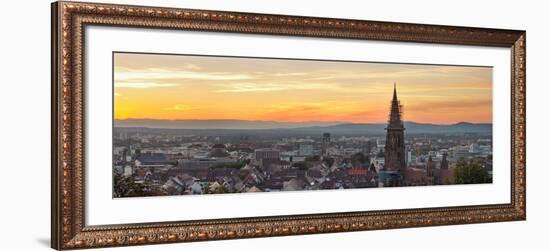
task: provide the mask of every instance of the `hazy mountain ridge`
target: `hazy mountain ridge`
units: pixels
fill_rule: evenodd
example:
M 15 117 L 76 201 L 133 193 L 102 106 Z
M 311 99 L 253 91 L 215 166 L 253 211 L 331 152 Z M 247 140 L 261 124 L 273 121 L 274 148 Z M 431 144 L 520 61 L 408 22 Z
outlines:
M 263 121 L 229 120 L 144 120 L 131 119 L 133 120 L 115 120 L 115 126 L 117 130 L 129 131 L 139 131 L 143 130 L 152 131 L 161 131 L 171 133 L 198 134 L 209 134 L 214 133 L 222 135 L 259 133 L 266 134 L 284 134 L 295 135 L 299 134 L 314 135 L 326 132 L 343 135 L 384 134 L 386 124 L 380 123 L 358 123 L 326 122 L 311 121 L 305 122 L 285 122 Z M 448 125 L 409 122 L 405 122 L 406 133 L 444 133 L 448 134 L 465 133 L 471 133 L 492 134 L 492 123 L 472 123 L 464 122 Z
M 271 121 L 249 120 L 225 120 L 221 119 L 205 120 L 168 120 L 146 119 L 128 119 L 124 120 L 115 120 L 115 127 L 142 127 L 153 128 L 176 129 L 249 129 L 247 130 L 255 129 L 278 129 L 293 128 L 336 125 L 346 123 L 337 121 L 333 122 L 310 121 L 302 122 L 283 122 Z

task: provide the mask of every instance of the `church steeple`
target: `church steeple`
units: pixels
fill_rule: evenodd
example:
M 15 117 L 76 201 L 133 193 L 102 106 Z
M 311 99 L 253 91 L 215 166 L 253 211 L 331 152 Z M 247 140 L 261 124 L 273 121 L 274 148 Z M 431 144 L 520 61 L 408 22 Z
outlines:
M 402 107 L 397 97 L 396 83 L 394 82 L 393 98 L 392 99 L 389 118 L 388 124 L 388 128 L 401 128 L 403 127 L 402 116 Z
M 396 84 L 396 82 L 394 82 L 393 98 L 392 102 L 393 101 L 396 101 L 397 99 Z
M 392 97 L 390 112 L 388 122 L 386 129 L 385 159 L 385 168 L 392 171 L 403 170 L 406 168 L 405 153 L 405 147 L 404 132 L 405 130 L 402 119 L 402 107 L 399 101 L 397 96 L 397 92 L 396 83 L 394 83 L 393 98 Z

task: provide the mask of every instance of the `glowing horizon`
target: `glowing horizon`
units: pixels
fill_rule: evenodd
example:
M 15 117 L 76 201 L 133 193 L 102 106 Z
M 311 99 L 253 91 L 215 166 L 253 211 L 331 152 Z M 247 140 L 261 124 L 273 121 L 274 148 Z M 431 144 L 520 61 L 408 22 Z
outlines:
M 482 123 L 492 123 L 492 68 L 486 67 L 350 62 L 221 57 L 114 53 L 114 119 L 208 120 L 223 119 L 293 122 L 319 121 L 324 122 L 374 123 L 385 123 L 388 117 L 394 82 L 397 82 L 397 93 L 404 110 L 404 120 L 421 123 L 450 124 L 461 122 Z

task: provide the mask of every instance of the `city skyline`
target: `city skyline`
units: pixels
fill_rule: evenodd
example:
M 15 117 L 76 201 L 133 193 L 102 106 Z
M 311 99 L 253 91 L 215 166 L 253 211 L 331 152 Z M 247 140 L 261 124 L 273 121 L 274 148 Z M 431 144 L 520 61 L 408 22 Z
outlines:
M 346 126 L 346 133 L 323 129 L 313 135 L 303 130 L 292 132 L 278 129 L 276 133 L 265 131 L 258 133 L 248 130 L 228 134 L 226 130 L 209 130 L 187 134 L 180 130 L 168 132 L 160 129 L 115 127 L 117 133 L 113 135 L 113 198 L 130 197 L 211 194 L 347 189 L 492 183 L 492 131 L 470 132 L 463 127 L 461 132 L 447 130 L 438 133 L 422 134 L 405 138 L 406 125 L 402 120 L 404 112 L 394 84 L 393 92 L 384 141 L 380 135 L 371 134 L 364 130 L 357 136 L 342 136 L 352 129 Z
M 492 123 L 492 67 L 482 67 L 429 65 L 296 60 L 217 57 L 114 53 L 114 119 L 203 120 L 233 120 L 295 122 L 318 121 L 323 122 L 386 123 L 391 90 L 396 81 L 402 103 L 406 105 L 405 121 L 439 124 L 452 124 L 460 122 Z

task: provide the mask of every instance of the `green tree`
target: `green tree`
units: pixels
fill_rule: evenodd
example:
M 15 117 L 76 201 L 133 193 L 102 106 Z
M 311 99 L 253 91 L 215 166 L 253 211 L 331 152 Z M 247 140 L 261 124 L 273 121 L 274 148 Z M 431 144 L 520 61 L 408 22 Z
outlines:
M 312 162 L 316 161 L 320 161 L 320 159 L 321 159 L 319 155 L 313 155 L 315 156 L 310 156 L 306 157 L 306 161 L 312 161 Z
M 307 170 L 309 168 L 306 162 L 296 162 L 292 164 L 292 167 L 296 168 L 300 170 Z
M 367 163 L 369 160 L 370 159 L 361 152 L 357 152 L 359 153 L 355 153 L 352 157 L 352 161 L 356 162 L 360 162 L 362 164 Z
M 352 155 L 352 162 L 354 166 L 362 168 L 368 168 L 368 163 L 370 162 L 369 157 L 362 153 L 363 152 L 359 152 Z
M 133 178 L 129 177 L 130 178 L 125 178 L 120 174 L 115 174 L 114 177 L 114 190 L 113 188 L 114 197 L 122 197 L 126 195 L 130 190 L 129 184 L 133 183 Z
M 488 183 L 492 183 L 492 177 L 485 168 L 478 163 L 473 161 L 467 162 L 463 160 L 459 160 L 453 174 L 454 178 L 454 182 L 457 184 L 471 184 Z
M 327 157 L 323 159 L 323 163 L 324 162 L 326 166 L 331 167 L 334 163 L 335 159 L 330 157 Z
M 222 185 L 221 184 L 218 188 L 214 189 L 206 188 L 206 193 L 209 194 L 220 194 L 227 193 L 229 192 L 226 187 L 225 187 Z

